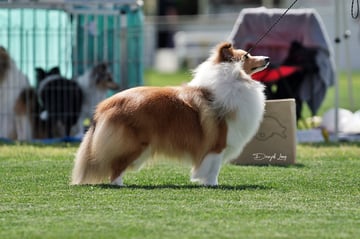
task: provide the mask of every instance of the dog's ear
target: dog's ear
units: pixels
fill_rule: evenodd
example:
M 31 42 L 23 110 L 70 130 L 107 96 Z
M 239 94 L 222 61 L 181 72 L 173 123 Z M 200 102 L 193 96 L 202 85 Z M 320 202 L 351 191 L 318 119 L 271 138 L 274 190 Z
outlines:
M 95 82 L 97 84 L 101 81 L 105 79 L 104 77 L 108 74 L 108 67 L 106 62 L 102 62 L 96 65 L 91 69 L 91 73 L 90 76 Z
M 9 55 L 4 47 L 0 46 L 0 72 L 1 72 L 0 74 L 5 74 L 6 71 L 10 68 L 10 64 L 11 60 Z
M 100 66 L 102 70 L 107 70 L 109 65 L 108 62 L 102 62 L 104 63 L 100 63 L 99 66 Z
M 217 63 L 224 62 L 229 62 L 233 60 L 233 47 L 231 43 L 225 42 L 220 44 L 219 44 L 217 48 L 217 59 L 215 60 Z
M 6 49 L 2 46 L 0 44 L 0 55 L 7 55 L 8 54 Z
M 52 68 L 48 71 L 47 75 L 60 75 L 60 68 L 58 67 L 54 67 Z
M 36 77 L 37 83 L 38 83 L 46 77 L 46 73 L 43 69 L 38 67 L 39 68 L 35 68 Z
M 106 72 L 108 67 L 108 64 L 106 62 L 102 62 L 98 64 L 93 67 L 92 71 L 93 73 L 100 72 Z
M 303 49 L 304 48 L 302 44 L 299 42 L 295 40 L 296 41 L 292 41 L 291 44 L 290 48 L 295 49 Z

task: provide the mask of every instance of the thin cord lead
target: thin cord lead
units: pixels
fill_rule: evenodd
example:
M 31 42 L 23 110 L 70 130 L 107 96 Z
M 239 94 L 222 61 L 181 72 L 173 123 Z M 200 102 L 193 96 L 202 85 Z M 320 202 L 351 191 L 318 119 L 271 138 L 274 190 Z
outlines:
M 284 12 L 271 26 L 256 42 L 247 52 L 246 55 L 248 55 L 260 42 L 264 39 L 266 35 L 268 35 L 271 31 L 279 22 L 287 13 L 295 4 L 298 1 L 296 0 L 284 11 Z

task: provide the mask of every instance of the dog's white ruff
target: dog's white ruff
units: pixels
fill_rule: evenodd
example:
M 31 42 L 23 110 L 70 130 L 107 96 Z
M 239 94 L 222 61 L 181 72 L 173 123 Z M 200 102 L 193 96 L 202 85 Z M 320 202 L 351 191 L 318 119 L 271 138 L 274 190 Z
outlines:
M 245 146 L 256 132 L 262 119 L 265 103 L 264 86 L 260 83 L 251 79 L 242 69 L 242 63 L 225 63 L 215 64 L 210 60 L 203 63 L 194 71 L 195 75 L 193 80 L 188 84 L 191 86 L 205 87 L 211 90 L 215 97 L 214 103 L 215 107 L 220 114 L 225 116 L 228 128 L 227 137 L 227 144 L 225 150 L 221 153 L 222 159 L 211 154 L 206 156 L 204 160 L 204 165 L 201 165 L 199 170 L 193 174 L 192 178 L 205 184 L 217 185 L 217 179 L 221 163 L 234 159 L 239 156 Z M 215 166 L 213 170 L 208 170 L 211 166 Z M 219 169 L 215 170 L 216 165 L 219 165 Z M 212 162 L 217 159 L 219 162 Z M 207 171 L 209 175 L 204 175 Z

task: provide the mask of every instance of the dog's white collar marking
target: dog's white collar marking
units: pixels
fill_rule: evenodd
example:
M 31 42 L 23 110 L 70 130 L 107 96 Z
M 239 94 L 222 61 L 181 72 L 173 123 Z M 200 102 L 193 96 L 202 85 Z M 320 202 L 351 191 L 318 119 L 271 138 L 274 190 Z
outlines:
M 226 63 L 214 64 L 208 60 L 200 65 L 195 71 L 194 79 L 189 84 L 190 86 L 203 87 L 207 88 L 213 93 L 215 98 L 214 103 L 215 110 L 220 113 L 220 117 L 225 115 L 229 130 L 227 136 L 227 146 L 224 152 L 224 161 L 232 160 L 238 156 L 246 143 L 250 140 L 252 135 L 255 133 L 261 118 L 264 111 L 264 107 L 265 97 L 263 93 L 264 86 L 259 82 L 252 80 L 250 76 L 243 71 L 241 62 L 235 63 Z
M 248 94 L 249 88 L 263 90 L 263 85 L 256 81 L 252 80 L 250 76 L 245 73 L 242 69 L 242 62 L 234 63 L 222 63 L 215 65 L 209 60 L 201 64 L 194 72 L 194 79 L 189 84 L 190 86 L 203 87 L 208 88 L 214 94 L 215 98 L 214 107 L 223 115 L 239 110 L 239 98 L 245 94 Z

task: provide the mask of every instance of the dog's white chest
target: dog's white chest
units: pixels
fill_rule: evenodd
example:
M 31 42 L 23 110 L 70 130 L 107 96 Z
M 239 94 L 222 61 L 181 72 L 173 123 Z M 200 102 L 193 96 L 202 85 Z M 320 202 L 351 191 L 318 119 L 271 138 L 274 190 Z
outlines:
M 239 156 L 245 146 L 252 138 L 255 135 L 262 120 L 264 111 L 264 105 L 265 99 L 262 91 L 254 92 L 250 98 L 244 101 L 244 104 L 240 104 L 238 110 L 228 117 L 226 121 L 228 126 L 227 139 L 227 147 L 224 154 L 224 160 L 227 161 L 232 160 Z

